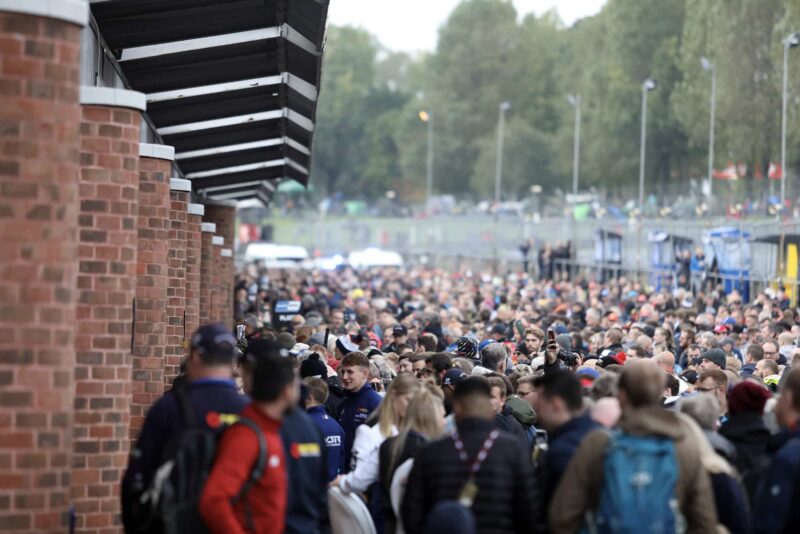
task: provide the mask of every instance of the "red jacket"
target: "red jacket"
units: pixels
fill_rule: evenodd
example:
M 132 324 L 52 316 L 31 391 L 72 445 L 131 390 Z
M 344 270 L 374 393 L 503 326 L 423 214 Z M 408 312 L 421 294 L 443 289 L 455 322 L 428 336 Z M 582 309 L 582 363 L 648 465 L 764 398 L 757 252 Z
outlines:
M 199 503 L 200 513 L 205 523 L 214 534 L 243 534 L 247 532 L 243 501 L 234 506 L 231 501 L 239 492 L 247 480 L 258 456 L 258 440 L 253 430 L 242 425 L 235 425 L 225 431 L 220 441 L 214 465 L 205 486 Z M 251 403 L 242 411 L 241 416 L 252 420 L 260 427 L 266 438 L 267 448 L 267 465 L 261 479 L 252 485 L 245 499 L 252 515 L 255 534 L 281 534 L 284 528 L 287 500 L 287 473 L 283 447 L 279 432 L 281 422 L 268 418 Z

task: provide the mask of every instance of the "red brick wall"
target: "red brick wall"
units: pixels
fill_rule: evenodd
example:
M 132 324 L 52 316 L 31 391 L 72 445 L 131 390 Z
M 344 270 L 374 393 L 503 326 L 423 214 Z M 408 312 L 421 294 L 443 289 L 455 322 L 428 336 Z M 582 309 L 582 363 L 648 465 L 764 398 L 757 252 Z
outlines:
M 137 267 L 136 306 L 133 356 L 132 361 L 132 381 L 130 438 L 135 441 L 150 406 L 160 397 L 164 390 L 164 373 L 166 338 L 168 268 L 167 263 L 169 249 L 170 215 L 170 185 L 171 161 L 152 157 L 139 157 L 138 248 Z
M 224 237 L 215 234 L 212 238 L 212 243 L 213 247 L 212 254 L 213 261 L 211 285 L 213 289 L 211 300 L 212 311 L 211 314 L 211 320 L 215 322 L 220 322 L 227 325 L 231 322 L 226 320 L 224 306 L 225 293 L 224 280 L 224 263 L 221 255 L 221 251 L 224 247 Z
M 0 532 L 65 532 L 70 480 L 71 428 L 72 423 L 75 316 L 75 279 L 77 272 L 78 163 L 80 108 L 78 104 L 78 73 L 80 28 L 69 23 L 37 17 L 0 12 L 0 199 Z
M 72 474 L 71 492 L 77 515 L 77 527 L 80 532 L 98 532 L 119 529 L 119 485 L 129 448 L 131 377 L 132 308 L 136 290 L 137 223 L 138 212 L 140 111 L 84 104 L 82 108 L 80 169 L 79 260 L 76 352 Z
M 214 280 L 215 264 L 213 250 L 212 240 L 215 230 L 215 224 L 205 222 L 201 225 L 200 270 L 199 305 L 199 324 L 203 325 L 216 320 L 216 316 L 214 306 Z
M 187 209 L 186 254 L 186 291 L 185 295 L 186 301 L 186 328 L 187 338 L 191 340 L 191 336 L 200 326 L 200 297 L 201 289 L 200 285 L 201 273 L 201 225 L 204 208 L 202 204 L 190 204 Z
M 223 257 L 215 256 L 219 260 L 219 275 L 218 282 L 214 287 L 219 289 L 215 295 L 216 299 L 215 308 L 217 312 L 217 320 L 227 325 L 233 325 L 233 286 L 234 270 L 233 257 Z M 205 221 L 216 223 L 216 235 L 224 237 L 224 247 L 235 251 L 235 240 L 236 206 L 235 202 L 225 201 L 205 201 Z
M 191 185 L 187 180 L 172 179 L 170 191 L 170 218 L 168 272 L 167 305 L 167 319 L 166 323 L 167 335 L 164 368 L 164 383 L 168 388 L 179 372 L 180 362 L 184 354 L 184 341 L 192 332 L 185 331 L 186 307 L 187 243 L 188 205 Z

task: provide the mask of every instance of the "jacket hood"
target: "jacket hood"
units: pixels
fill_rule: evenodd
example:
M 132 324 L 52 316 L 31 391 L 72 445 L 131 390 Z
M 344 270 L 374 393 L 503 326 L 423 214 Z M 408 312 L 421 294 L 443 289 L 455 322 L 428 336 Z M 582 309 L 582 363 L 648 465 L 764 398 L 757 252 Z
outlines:
M 650 436 L 654 435 L 666 437 L 676 441 L 683 439 L 685 433 L 682 420 L 680 416 L 659 406 L 640 408 L 623 410 L 619 424 L 620 428 L 627 433 L 640 436 Z
M 754 412 L 741 412 L 730 416 L 728 420 L 720 429 L 720 434 L 732 441 L 744 443 L 762 443 L 770 438 L 770 433 L 766 426 L 762 415 Z

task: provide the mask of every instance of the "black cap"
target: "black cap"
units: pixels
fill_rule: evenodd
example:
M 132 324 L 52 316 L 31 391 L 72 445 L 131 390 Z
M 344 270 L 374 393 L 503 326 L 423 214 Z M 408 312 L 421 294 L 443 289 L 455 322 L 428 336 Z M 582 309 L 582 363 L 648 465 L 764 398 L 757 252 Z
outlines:
M 507 326 L 501 323 L 496 323 L 491 329 L 491 333 L 494 334 L 507 335 L 508 331 Z
M 200 327 L 193 336 L 191 340 L 191 346 L 192 350 L 218 358 L 225 358 L 229 357 L 232 362 L 235 354 L 236 340 L 232 333 L 225 326 L 220 323 L 212 323 Z
M 392 334 L 394 337 L 398 337 L 407 335 L 408 332 L 406 327 L 401 324 L 397 324 L 393 326 L 392 330 Z

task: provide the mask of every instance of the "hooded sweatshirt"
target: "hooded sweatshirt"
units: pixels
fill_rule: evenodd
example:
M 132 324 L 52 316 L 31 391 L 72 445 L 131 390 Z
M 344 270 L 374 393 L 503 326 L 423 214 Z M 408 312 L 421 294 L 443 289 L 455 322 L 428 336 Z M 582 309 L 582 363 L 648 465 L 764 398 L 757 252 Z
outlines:
M 618 424 L 621 430 L 632 435 L 665 437 L 674 440 L 675 453 L 679 471 L 675 490 L 680 509 L 687 522 L 687 533 L 716 532 L 717 518 L 709 474 L 703 467 L 697 446 L 686 426 L 693 423 L 684 416 L 664 409 L 659 406 L 625 409 Z M 583 440 L 564 473 L 549 507 L 549 525 L 552 532 L 577 532 L 583 524 L 585 513 L 597 507 L 603 482 L 604 453 L 610 436 L 603 429 L 590 432 Z M 570 503 L 569 507 L 562 504 Z

